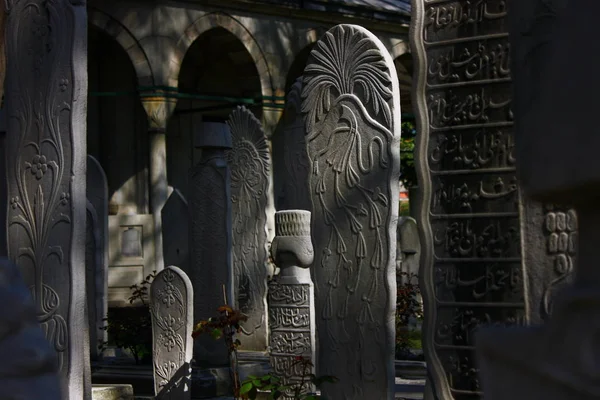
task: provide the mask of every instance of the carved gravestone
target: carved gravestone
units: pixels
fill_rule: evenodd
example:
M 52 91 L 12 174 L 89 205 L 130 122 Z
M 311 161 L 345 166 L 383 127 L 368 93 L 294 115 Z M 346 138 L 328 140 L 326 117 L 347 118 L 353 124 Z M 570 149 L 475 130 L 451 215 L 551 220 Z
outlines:
M 268 268 L 267 231 L 267 211 L 269 192 L 270 155 L 265 135 L 260 123 L 246 107 L 237 107 L 230 116 L 228 122 L 231 131 L 232 149 L 227 152 L 228 163 L 231 171 L 232 260 L 234 273 L 233 280 L 235 307 L 247 316 L 248 320 L 241 325 L 243 335 L 241 339 L 243 350 L 265 351 L 267 346 L 267 301 L 266 297 Z
M 316 346 L 314 296 L 314 289 L 309 269 L 314 257 L 310 233 L 310 212 L 302 210 L 276 211 L 275 218 L 276 235 L 272 243 L 271 252 L 276 264 L 280 269 L 280 273 L 269 283 L 269 323 L 270 363 L 274 374 L 280 377 L 284 385 L 294 386 L 302 384 L 305 373 L 314 373 L 314 368 L 304 372 L 304 364 L 298 361 L 299 356 L 314 364 Z M 301 392 L 306 393 L 314 390 L 310 382 L 306 382 Z M 290 392 L 285 392 L 284 398 L 294 398 Z
M 107 304 L 108 260 L 108 187 L 105 173 L 98 161 L 88 154 L 87 161 L 87 176 L 86 191 L 87 195 L 86 240 L 86 287 L 88 303 L 88 316 L 90 335 L 90 343 L 91 359 L 95 361 L 101 357 L 99 350 L 99 344 L 107 341 L 107 330 L 101 329 L 105 324 L 103 320 L 107 315 L 108 308 Z
M 231 149 L 231 136 L 229 128 L 226 124 L 204 122 L 196 133 L 195 142 L 196 146 L 202 149 L 201 160 L 190 170 L 190 201 L 189 205 L 190 217 L 190 242 L 191 246 L 190 275 L 195 294 L 194 301 L 194 322 L 198 322 L 218 315 L 217 309 L 225 303 L 232 304 L 234 299 L 232 282 L 233 274 L 231 258 L 232 249 L 231 242 L 231 212 L 230 171 L 226 161 L 225 150 Z M 227 365 L 229 361 L 227 349 L 223 339 L 217 341 L 205 334 L 194 341 L 194 360 L 199 363 L 213 365 Z M 225 284 L 225 295 L 222 289 Z
M 2 360 L 0 367 L 0 399 L 37 399 L 58 400 L 62 399 L 58 374 L 58 366 L 55 361 L 56 355 L 46 339 L 36 319 L 36 308 L 32 300 L 30 291 L 25 284 L 17 266 L 4 257 L 0 257 L 0 298 L 3 304 L 8 305 L 0 311 L 0 356 Z
M 174 189 L 161 211 L 163 238 L 163 256 L 165 265 L 178 265 L 185 272 L 189 274 L 189 212 L 188 203 L 179 190 Z
M 6 140 L 6 157 L 8 181 L 7 196 L 10 202 L 8 209 L 8 255 L 20 268 L 33 296 L 38 321 L 57 355 L 56 360 L 62 381 L 63 399 L 78 400 L 91 398 L 91 386 L 89 368 L 89 336 L 86 312 L 85 277 L 86 175 L 87 31 L 87 15 L 84 1 L 60 0 L 52 1 L 7 2 L 6 37 L 6 83 L 5 102 L 8 121 Z
M 396 262 L 397 264 L 397 272 L 402 273 L 401 281 L 405 282 L 408 279 L 414 279 L 418 277 L 420 265 L 420 257 L 421 249 L 418 229 L 417 224 L 415 219 L 411 217 L 399 217 L 398 224 L 397 238 L 398 242 Z M 411 282 L 415 284 L 418 282 Z
M 399 91 L 393 61 L 379 40 L 362 26 L 338 25 L 327 32 L 312 50 L 304 73 L 302 111 L 306 114 L 307 150 L 311 165 L 309 183 L 312 206 L 312 238 L 315 254 L 313 276 L 319 352 L 317 372 L 321 375 L 334 375 L 341 381 L 323 387 L 323 396 L 333 399 L 394 399 L 395 279 L 396 235 L 399 195 L 399 155 L 400 121 Z
M 411 46 L 416 63 L 414 82 L 417 108 L 417 168 L 421 177 L 418 217 L 422 238 L 421 287 L 424 303 L 423 341 L 433 399 L 479 399 L 482 394 L 474 358 L 474 333 L 482 325 L 509 326 L 540 322 L 547 318 L 555 295 L 570 278 L 573 268 L 577 221 L 575 213 L 565 206 L 555 207 L 524 199 L 517 181 L 515 138 L 513 122 L 513 91 L 507 18 L 507 2 L 500 0 L 444 3 L 413 0 Z
M 282 119 L 282 126 L 275 134 L 272 140 L 274 149 L 273 156 L 274 191 L 276 198 L 276 210 L 288 210 L 292 209 L 309 210 L 311 205 L 308 189 L 309 161 L 307 158 L 305 137 L 306 133 L 304 121 L 301 109 L 302 78 L 298 78 L 287 95 L 285 108 Z
M 191 398 L 191 362 L 193 350 L 192 332 L 194 323 L 193 316 L 193 291 L 191 282 L 187 275 L 179 268 L 172 266 L 168 266 L 157 274 L 151 285 L 150 292 L 150 309 L 152 322 L 154 385 L 157 398 L 164 399 L 184 400 Z

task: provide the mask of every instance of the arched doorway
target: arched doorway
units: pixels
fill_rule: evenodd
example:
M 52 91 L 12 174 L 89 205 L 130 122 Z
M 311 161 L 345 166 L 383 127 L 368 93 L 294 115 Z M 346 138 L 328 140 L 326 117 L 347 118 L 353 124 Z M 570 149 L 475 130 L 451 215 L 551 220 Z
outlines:
M 224 122 L 236 105 L 245 105 L 259 120 L 262 115 L 262 94 L 260 77 L 254 61 L 244 45 L 237 37 L 224 28 L 214 28 L 200 35 L 187 51 L 181 66 L 179 77 L 179 98 L 176 109 L 169 123 L 167 134 L 167 168 L 169 185 L 180 190 L 187 199 L 188 192 L 187 181 L 188 171 L 199 159 L 199 151 L 194 149 L 194 132 L 199 129 L 201 121 Z

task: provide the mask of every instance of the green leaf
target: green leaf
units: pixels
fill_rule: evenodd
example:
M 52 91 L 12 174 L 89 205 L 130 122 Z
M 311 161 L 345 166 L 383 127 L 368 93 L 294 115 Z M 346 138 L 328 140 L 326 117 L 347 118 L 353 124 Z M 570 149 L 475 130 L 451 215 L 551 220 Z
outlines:
M 217 328 L 216 328 L 211 331 L 211 337 L 216 340 L 220 339 L 222 336 L 222 330 Z
M 256 379 L 252 381 L 253 385 L 257 387 L 262 387 L 262 383 L 260 379 Z
M 241 386 L 240 390 L 240 394 L 245 394 L 250 392 L 250 391 L 253 387 L 252 382 L 246 382 Z

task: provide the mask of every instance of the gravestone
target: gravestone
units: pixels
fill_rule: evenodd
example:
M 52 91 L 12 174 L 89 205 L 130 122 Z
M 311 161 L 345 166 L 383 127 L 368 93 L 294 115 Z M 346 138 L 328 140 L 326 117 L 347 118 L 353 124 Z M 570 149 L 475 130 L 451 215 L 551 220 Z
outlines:
M 0 160 L 2 160 L 0 163 L 0 193 L 7 193 L 6 159 L 5 146 L 6 127 L 5 110 L 0 109 Z M 4 257 L 7 256 L 7 246 L 6 227 L 7 221 L 6 217 L 7 209 L 7 196 L 3 194 L 0 198 L 0 257 Z
M 544 212 L 546 216 L 547 245 L 558 262 L 556 266 L 560 275 L 574 269 L 569 249 L 574 232 L 579 232 L 576 267 L 572 285 L 566 286 L 555 299 L 551 315 L 543 325 L 508 329 L 488 328 L 479 330 L 476 342 L 485 398 L 495 400 L 550 399 L 594 399 L 600 397 L 597 356 L 592 349 L 596 348 L 600 305 L 600 277 L 597 261 L 597 249 L 600 238 L 600 211 L 598 207 L 598 196 L 600 185 L 600 171 L 596 162 L 596 150 L 600 143 L 595 132 L 596 120 L 595 98 L 600 88 L 600 80 L 596 74 L 587 74 L 588 63 L 598 59 L 597 44 L 589 39 L 597 34 L 596 16 L 600 9 L 600 3 L 586 0 L 577 2 L 553 1 L 510 2 L 508 11 L 514 81 L 514 103 L 516 150 L 520 182 L 525 196 L 538 201 L 561 205 L 548 207 Z M 567 209 L 571 204 L 576 212 Z M 570 77 L 566 85 L 564 77 Z
M 272 243 L 271 254 L 281 272 L 269 283 L 269 320 L 270 364 L 275 375 L 281 378 L 284 385 L 302 385 L 304 373 L 314 373 L 314 367 L 304 372 L 304 365 L 299 361 L 299 357 L 314 364 L 316 359 L 314 289 L 310 274 L 310 267 L 314 258 L 310 232 L 310 212 L 302 210 L 276 211 L 275 218 L 276 235 Z M 310 382 L 306 382 L 302 389 L 303 393 L 315 391 Z M 284 398 L 293 398 L 292 393 L 285 391 Z
M 0 312 L 0 356 L 2 360 L 0 367 L 0 399 L 37 399 L 58 400 L 62 399 L 57 365 L 55 361 L 56 355 L 48 342 L 36 319 L 36 308 L 32 300 L 30 291 L 23 280 L 18 267 L 3 256 L 0 260 L 0 299 L 6 306 Z
M 154 387 L 157 398 L 164 399 L 184 400 L 191 398 L 191 362 L 193 350 L 192 330 L 194 325 L 193 314 L 193 291 L 191 282 L 187 275 L 179 268 L 172 266 L 168 266 L 157 274 L 150 287 L 150 309 L 152 322 Z
M 25 2 L 7 2 L 6 37 L 6 81 L 5 104 L 8 121 L 6 140 L 8 187 L 8 255 L 20 268 L 33 296 L 38 321 L 57 355 L 56 360 L 62 381 L 63 399 L 78 400 L 91 398 L 89 362 L 89 336 L 86 312 L 85 276 L 86 174 L 87 32 L 87 15 L 84 1 L 62 0 L 53 1 L 34 0 Z
M 195 134 L 195 146 L 203 150 L 199 163 L 190 170 L 190 201 L 189 205 L 190 217 L 190 237 L 191 251 L 190 265 L 191 279 L 194 290 L 194 323 L 218 316 L 217 309 L 225 303 L 232 304 L 234 299 L 232 282 L 233 276 L 232 264 L 231 225 L 231 184 L 230 171 L 224 150 L 231 149 L 231 134 L 227 124 L 205 122 Z M 198 363 L 212 365 L 229 365 L 227 348 L 223 339 L 217 341 L 206 335 L 201 335 L 194 342 L 194 360 Z
M 474 333 L 482 325 L 509 326 L 540 322 L 548 318 L 555 294 L 572 278 L 577 216 L 566 206 L 555 207 L 524 198 L 517 181 L 517 170 L 513 113 L 514 107 L 507 16 L 507 2 L 500 0 L 444 3 L 412 0 L 411 46 L 416 63 L 414 76 L 417 122 L 416 164 L 420 178 L 418 217 L 422 250 L 420 285 L 424 303 L 423 344 L 433 399 L 481 399 L 482 393 L 474 351 Z
M 269 178 L 271 163 L 268 145 L 261 124 L 247 108 L 240 106 L 233 111 L 227 123 L 230 128 L 233 148 L 227 152 L 228 163 L 231 171 L 231 194 L 232 242 L 233 282 L 235 301 L 235 307 L 247 316 L 248 320 L 241 324 L 242 334 L 241 338 L 241 350 L 265 351 L 267 346 L 267 301 L 266 297 L 268 269 L 267 228 L 267 209 L 269 198 Z
M 398 242 L 396 262 L 397 264 L 397 272 L 403 273 L 402 281 L 411 280 L 418 277 L 420 266 L 420 258 L 421 248 L 417 224 L 415 219 L 411 217 L 400 217 L 398 221 L 398 229 L 397 238 Z M 411 283 L 417 284 L 416 281 Z
M 318 375 L 335 375 L 341 381 L 323 386 L 323 396 L 332 399 L 393 399 L 395 390 L 394 369 L 396 281 L 395 277 L 396 237 L 399 197 L 399 162 L 400 117 L 399 90 L 393 61 L 381 43 L 373 34 L 361 27 L 352 25 L 338 25 L 328 31 L 312 50 L 304 72 L 302 110 L 305 114 L 307 150 L 311 165 L 309 183 L 312 206 L 312 220 L 311 229 L 315 255 L 313 275 L 318 343 Z
M 188 203 L 179 190 L 174 189 L 161 211 L 163 235 L 163 256 L 165 265 L 178 265 L 185 272 L 189 274 L 189 239 L 189 212 Z
M 86 287 L 88 303 L 88 315 L 90 334 L 90 343 L 91 359 L 95 361 L 101 357 L 98 346 L 99 344 L 107 341 L 107 330 L 100 329 L 105 325 L 103 320 L 107 315 L 108 307 L 107 303 L 108 281 L 108 187 L 105 173 L 98 161 L 89 154 L 87 158 L 86 191 L 87 196 L 86 263 Z
M 282 125 L 272 138 L 273 148 L 273 157 L 274 191 L 276 198 L 276 210 L 288 210 L 292 209 L 309 210 L 311 205 L 308 189 L 309 161 L 307 158 L 305 137 L 306 131 L 301 108 L 302 76 L 296 80 L 287 96 L 285 108 L 282 118 Z

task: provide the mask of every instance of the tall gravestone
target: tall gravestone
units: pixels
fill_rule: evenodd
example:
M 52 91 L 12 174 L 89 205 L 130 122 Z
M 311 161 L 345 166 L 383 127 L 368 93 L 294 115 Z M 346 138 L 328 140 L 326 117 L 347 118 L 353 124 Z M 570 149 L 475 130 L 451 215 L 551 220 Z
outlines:
M 188 203 L 179 190 L 174 189 L 161 211 L 163 238 L 163 257 L 165 266 L 172 265 L 178 265 L 182 270 L 188 274 L 190 273 L 189 266 L 190 257 L 189 248 L 189 210 Z
M 508 326 L 542 322 L 550 315 L 555 294 L 570 280 L 574 264 L 577 216 L 569 207 L 546 205 L 523 198 L 517 180 L 515 137 L 513 123 L 513 91 L 507 18 L 507 2 L 500 0 L 444 3 L 412 0 L 411 46 L 415 59 L 414 96 L 417 113 L 417 143 L 416 154 L 421 203 L 418 212 L 422 251 L 420 286 L 424 301 L 424 352 L 427 363 L 431 396 L 438 399 L 480 399 L 482 393 L 474 357 L 474 332 L 482 325 Z
M 411 217 L 400 217 L 398 223 L 397 237 L 398 241 L 396 261 L 397 265 L 397 271 L 403 275 L 402 282 L 406 282 L 411 281 L 417 278 L 419 274 L 420 264 L 420 257 L 421 249 L 417 224 L 415 219 Z
M 226 158 L 225 151 L 231 149 L 231 134 L 227 124 L 205 122 L 195 134 L 195 145 L 202 150 L 201 158 L 198 164 L 191 169 L 189 182 L 190 186 L 190 242 L 191 246 L 190 275 L 194 291 L 194 323 L 219 315 L 217 309 L 226 302 L 231 305 L 234 298 L 232 284 L 233 272 L 231 258 L 231 183 L 230 171 Z M 227 349 L 224 340 L 214 340 L 206 334 L 195 340 L 194 351 L 194 360 L 200 364 L 219 365 L 227 365 L 229 362 Z
M 150 287 L 150 310 L 152 322 L 154 386 L 157 398 L 164 399 L 183 400 L 191 398 L 191 362 L 193 350 L 192 332 L 194 323 L 193 316 L 193 291 L 191 282 L 185 272 L 175 266 L 168 266 L 157 274 Z
M 399 90 L 393 61 L 382 44 L 373 34 L 361 27 L 352 25 L 338 25 L 327 32 L 312 50 L 304 73 L 302 110 L 305 114 L 307 151 L 311 165 L 309 183 L 312 206 L 312 220 L 311 229 L 315 255 L 313 274 L 318 342 L 318 374 L 333 375 L 341 379 L 338 383 L 325 385 L 323 395 L 331 399 L 394 399 L 394 363 L 396 282 L 395 277 L 396 235 L 399 195 L 399 163 L 400 115 Z
M 269 283 L 269 321 L 270 363 L 274 374 L 280 377 L 285 385 L 306 385 L 300 389 L 305 393 L 314 390 L 310 382 L 302 378 L 308 373 L 314 374 L 314 367 L 304 372 L 304 364 L 299 360 L 299 356 L 314 364 L 316 360 L 315 310 L 314 305 L 314 286 L 311 279 L 310 269 L 314 256 L 310 233 L 310 212 L 303 210 L 276 211 L 275 218 L 276 235 L 272 243 L 271 252 L 276 264 L 280 269 L 280 273 Z M 284 399 L 293 398 L 292 393 L 284 392 Z
M 49 2 L 42 0 L 7 2 L 6 39 L 7 70 L 5 100 L 8 123 L 6 142 L 9 205 L 8 210 L 8 255 L 20 268 L 33 296 L 38 320 L 57 355 L 56 361 L 60 370 L 64 399 L 78 400 L 91 398 L 91 388 L 89 366 L 89 337 L 86 313 L 85 276 L 86 177 L 87 17 L 85 1 L 61 0 Z
M 232 242 L 233 282 L 235 301 L 235 306 L 249 318 L 242 325 L 241 349 L 246 350 L 265 351 L 267 346 L 267 279 L 268 273 L 267 264 L 268 260 L 267 237 L 267 211 L 270 189 L 270 171 L 271 163 L 269 150 L 264 132 L 260 123 L 250 111 L 244 107 L 237 107 L 230 116 L 228 122 L 231 131 L 232 149 L 227 152 L 228 163 L 231 171 L 231 194 Z
M 301 110 L 302 77 L 296 80 L 287 96 L 285 108 L 282 118 L 282 125 L 272 139 L 274 151 L 273 160 L 274 189 L 277 210 L 289 210 L 293 209 L 310 210 L 311 203 L 308 191 L 309 162 L 307 158 L 305 137 L 306 133 L 304 120 Z
M 108 309 L 107 301 L 108 287 L 108 188 L 107 179 L 103 169 L 97 160 L 89 154 L 87 158 L 86 191 L 87 196 L 86 263 L 86 287 L 88 303 L 88 315 L 90 334 L 90 347 L 92 360 L 97 360 L 101 355 L 99 351 L 99 343 L 107 341 L 107 330 L 101 329 L 105 324 L 103 320 L 107 315 Z

